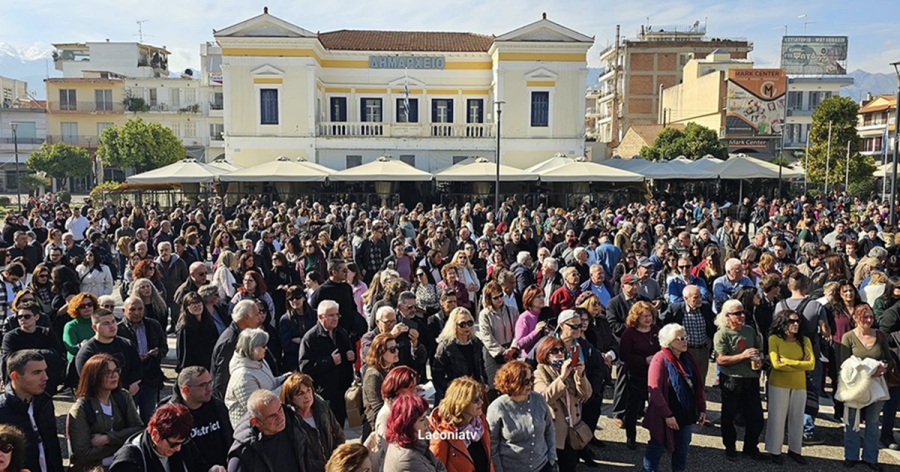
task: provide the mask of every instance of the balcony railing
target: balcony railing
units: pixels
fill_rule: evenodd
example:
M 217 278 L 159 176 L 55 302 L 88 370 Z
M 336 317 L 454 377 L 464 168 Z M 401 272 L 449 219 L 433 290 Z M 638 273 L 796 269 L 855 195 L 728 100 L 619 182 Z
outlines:
M 64 143 L 77 146 L 82 146 L 94 148 L 99 146 L 99 137 L 95 135 L 48 135 L 46 141 L 49 144 Z
M 210 136 L 210 140 L 213 141 L 224 141 L 224 132 L 219 132 L 217 133 L 212 133 Z
M 84 102 L 80 101 L 74 102 L 68 102 L 50 101 L 48 103 L 50 112 L 79 112 L 102 113 L 123 113 L 125 110 L 125 106 L 123 103 L 109 102 L 94 102 L 96 101 Z
M 218 103 L 210 102 L 209 107 L 210 110 L 223 110 L 224 106 L 223 103 Z
M 800 117 L 812 116 L 813 110 L 793 109 L 787 109 L 786 112 L 787 116 Z
M 365 136 L 386 137 L 459 138 L 494 138 L 494 124 L 486 123 L 391 123 L 369 122 L 320 122 L 318 126 L 318 136 L 335 137 L 350 137 Z
M 30 145 L 41 144 L 45 142 L 45 138 L 18 137 L 16 140 L 12 137 L 0 137 L 0 143 L 7 144 L 13 144 L 17 141 L 19 145 Z

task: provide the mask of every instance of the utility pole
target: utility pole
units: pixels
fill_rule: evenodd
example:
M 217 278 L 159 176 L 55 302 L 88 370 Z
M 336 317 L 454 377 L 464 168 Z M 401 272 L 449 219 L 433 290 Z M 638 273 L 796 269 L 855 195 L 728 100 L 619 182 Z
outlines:
M 832 128 L 833 122 L 829 120 L 828 140 L 827 144 L 826 161 L 825 184 L 825 188 L 824 195 L 827 200 L 828 186 L 828 180 L 830 164 L 830 153 L 832 132 Z
M 804 181 L 805 193 L 808 193 L 808 175 L 809 169 L 808 164 L 809 142 L 809 137 L 810 133 L 808 132 L 807 134 L 804 155 Z
M 17 129 L 18 123 L 11 123 L 11 125 L 13 136 L 14 144 L 15 166 L 16 178 L 17 200 L 18 210 L 20 213 L 22 209 L 21 198 L 21 174 L 19 170 L 19 161 L 18 148 Z
M 501 121 L 502 105 L 506 102 L 502 101 L 497 101 L 496 104 L 497 108 L 496 119 L 496 132 L 497 136 L 496 149 L 496 169 L 495 192 L 495 209 L 499 218 L 500 198 L 500 161 L 501 125 Z
M 848 140 L 847 147 L 846 159 L 845 176 L 845 184 L 844 191 L 847 192 L 849 191 L 849 173 L 850 155 L 850 151 L 851 141 Z
M 889 216 L 890 224 L 896 227 L 896 212 L 895 207 L 896 203 L 897 183 L 898 159 L 898 146 L 900 146 L 900 62 L 895 62 L 891 64 L 894 67 L 898 80 L 897 102 L 895 105 L 895 121 L 893 159 L 890 202 L 891 206 Z

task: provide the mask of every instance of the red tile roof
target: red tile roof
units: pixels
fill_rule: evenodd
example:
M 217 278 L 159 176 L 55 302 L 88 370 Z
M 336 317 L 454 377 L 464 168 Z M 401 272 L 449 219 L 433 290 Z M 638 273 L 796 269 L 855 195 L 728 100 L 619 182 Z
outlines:
M 495 39 L 492 36 L 469 33 L 439 32 L 376 31 L 352 30 L 339 30 L 325 33 L 319 33 L 318 37 L 324 48 L 332 50 L 368 51 L 446 52 L 487 52 Z

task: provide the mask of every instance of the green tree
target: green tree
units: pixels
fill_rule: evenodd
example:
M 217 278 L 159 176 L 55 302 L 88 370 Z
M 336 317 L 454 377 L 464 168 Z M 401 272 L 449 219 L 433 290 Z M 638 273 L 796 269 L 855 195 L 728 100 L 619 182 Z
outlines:
M 640 152 L 641 157 L 650 160 L 671 160 L 684 155 L 687 159 L 695 160 L 707 155 L 727 160 L 727 148 L 719 141 L 716 131 L 695 123 L 688 123 L 683 130 L 672 128 L 666 128 L 662 130 L 655 140 L 652 146 L 644 146 Z
M 125 123 L 122 127 L 111 127 L 104 130 L 100 137 L 100 145 L 96 154 L 101 158 L 104 164 L 121 168 L 133 167 L 138 173 L 169 165 L 186 157 L 186 151 L 180 139 L 174 135 L 170 129 L 157 123 L 146 123 L 140 118 L 134 118 Z
M 49 176 L 58 180 L 62 188 L 68 188 L 68 179 L 83 177 L 90 175 L 92 168 L 92 162 L 89 154 L 85 149 L 63 143 L 57 143 L 51 146 L 44 142 L 41 148 L 33 152 L 25 162 L 27 168 L 36 172 L 44 172 Z
M 871 179 L 876 167 L 872 156 L 862 156 L 859 152 L 860 139 L 856 131 L 858 105 L 851 98 L 834 96 L 822 101 L 817 107 L 812 116 L 813 120 L 809 138 L 809 154 L 807 158 L 806 169 L 808 180 L 815 182 L 825 182 L 830 185 L 844 182 L 847 163 L 847 146 L 850 142 L 850 154 L 849 177 L 850 183 Z M 828 156 L 829 124 L 831 122 L 831 136 L 830 157 Z M 826 166 L 829 168 L 826 182 Z

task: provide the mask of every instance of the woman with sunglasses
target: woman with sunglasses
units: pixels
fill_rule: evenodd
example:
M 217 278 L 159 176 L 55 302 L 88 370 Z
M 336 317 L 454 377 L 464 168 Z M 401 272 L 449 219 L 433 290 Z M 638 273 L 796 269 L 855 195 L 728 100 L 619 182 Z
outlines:
M 142 424 L 132 397 L 119 386 L 121 370 L 118 360 L 110 354 L 102 353 L 93 356 L 83 365 L 75 396 L 77 400 L 68 413 L 66 433 L 71 453 L 70 458 L 71 470 L 76 472 L 87 471 L 97 466 L 107 467 L 112 464 L 113 456 L 129 437 L 141 430 Z
M 286 294 L 288 306 L 285 313 L 281 316 L 279 324 L 279 335 L 283 351 L 283 357 L 284 371 L 296 371 L 299 367 L 299 346 L 305 333 L 316 326 L 317 320 L 316 312 L 312 310 L 308 303 L 307 296 L 302 286 L 294 285 L 287 289 Z
M 436 392 L 434 403 L 439 404 L 446 390 L 454 379 L 464 376 L 468 376 L 486 384 L 487 378 L 483 356 L 483 344 L 474 334 L 474 319 L 468 309 L 457 307 L 451 311 L 445 324 L 437 340 L 438 344 L 432 366 L 432 377 Z
M 650 438 L 643 461 L 643 467 L 646 472 L 656 472 L 663 453 L 668 452 L 672 454 L 672 471 L 687 471 L 687 456 L 694 424 L 704 424 L 706 417 L 706 405 L 704 381 L 701 377 L 699 368 L 694 358 L 688 351 L 687 335 L 684 327 L 676 323 L 671 323 L 663 327 L 659 333 L 660 351 L 653 356 L 648 371 L 648 385 L 649 397 L 647 410 L 644 417 L 643 426 L 650 432 Z
M 637 267 L 637 257 L 635 251 L 627 251 L 619 262 L 615 267 L 613 271 L 613 283 L 618 286 L 622 278 L 625 274 L 634 272 Z
M 71 320 L 66 323 L 63 332 L 63 343 L 66 349 L 68 356 L 68 360 L 72 360 L 78 352 L 80 343 L 94 336 L 94 332 L 91 326 L 91 316 L 95 310 L 99 309 L 99 302 L 96 296 L 90 293 L 80 293 L 72 297 L 68 304 L 67 312 Z
M 492 389 L 489 395 L 489 399 L 494 399 L 497 391 L 493 390 L 492 379 L 502 364 L 519 357 L 519 350 L 515 343 L 515 327 L 518 314 L 505 303 L 503 288 L 495 281 L 491 281 L 485 286 L 483 294 L 483 308 L 479 315 L 479 328 L 476 334 L 478 338 L 484 345 L 485 366 L 488 382 Z
M 482 383 L 467 377 L 461 377 L 452 382 L 439 406 L 433 410 L 429 418 L 430 427 L 436 434 L 430 439 L 430 450 L 444 465 L 448 472 L 494 471 L 491 456 L 490 433 L 484 413 L 484 387 Z
M 52 288 L 52 284 L 50 276 L 50 269 L 46 264 L 42 263 L 36 266 L 32 274 L 32 278 L 28 287 L 36 296 L 36 302 L 38 302 L 41 308 L 41 312 L 46 314 L 50 312 L 54 295 Z
M 44 327 L 39 324 L 39 320 L 47 317 L 41 314 L 38 305 L 33 301 L 20 301 L 15 304 L 14 315 L 6 320 L 15 320 L 16 327 L 5 332 L 2 339 L 2 348 L 0 348 L 0 371 L 2 375 L 0 379 L 5 382 L 9 379 L 6 369 L 6 362 L 10 355 L 24 349 L 36 349 L 42 353 L 48 365 L 48 374 L 51 378 L 47 385 L 47 391 L 52 395 L 56 390 L 56 382 L 59 374 L 64 370 L 66 355 L 62 345 L 49 327 L 49 319 Z
M 318 242 L 314 239 L 309 239 L 302 241 L 303 249 L 303 254 L 297 260 L 296 267 L 302 279 L 306 274 L 314 271 L 320 274 L 327 274 L 326 259 L 325 253 L 320 247 Z
M 800 329 L 801 320 L 799 315 L 791 310 L 783 310 L 776 316 L 770 329 L 768 340 L 768 353 L 772 368 L 768 381 L 768 419 L 765 438 L 766 449 L 775 464 L 783 463 L 781 454 L 784 441 L 784 427 L 786 420 L 788 427 L 788 457 L 802 465 L 807 464 L 801 453 L 802 446 L 804 414 L 806 403 L 806 372 L 814 368 L 815 359 L 810 339 L 803 335 Z
M 24 465 L 26 452 L 25 439 L 23 432 L 11 425 L 0 425 L 0 472 L 28 472 L 28 469 L 23 469 Z
M 201 296 L 196 292 L 189 292 L 183 299 L 181 309 L 176 326 L 176 372 L 180 372 L 184 368 L 190 366 L 201 366 L 209 370 L 213 352 L 219 334 L 212 317 L 212 314 L 208 312 Z
M 629 449 L 636 450 L 636 433 L 637 417 L 644 408 L 644 404 L 648 396 L 648 371 L 652 358 L 661 349 L 658 336 L 659 329 L 656 324 L 657 314 L 656 308 L 648 302 L 640 301 L 632 306 L 626 318 L 626 328 L 621 337 L 620 352 L 624 366 L 626 390 L 626 407 L 624 419 L 624 427 L 626 431 L 626 444 Z
M 184 405 L 168 403 L 156 410 L 150 419 L 145 430 L 129 439 L 127 443 L 115 453 L 112 463 L 109 468 L 109 472 L 141 472 L 195 471 L 225 472 L 224 466 L 216 465 L 209 468 L 203 459 L 203 454 L 191 440 L 194 422 L 190 410 Z
M 416 300 L 417 306 L 427 314 L 434 314 L 440 310 L 440 301 L 441 293 L 437 288 L 431 273 L 420 265 L 415 272 L 415 281 L 413 285 L 413 290 L 416 295 Z
M 363 400 L 366 421 L 363 425 L 362 437 L 366 438 L 374 429 L 377 415 L 384 403 L 381 393 L 382 387 L 385 377 L 399 360 L 399 348 L 393 335 L 389 333 L 381 333 L 374 338 L 364 360 L 367 366 L 362 382 Z

